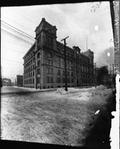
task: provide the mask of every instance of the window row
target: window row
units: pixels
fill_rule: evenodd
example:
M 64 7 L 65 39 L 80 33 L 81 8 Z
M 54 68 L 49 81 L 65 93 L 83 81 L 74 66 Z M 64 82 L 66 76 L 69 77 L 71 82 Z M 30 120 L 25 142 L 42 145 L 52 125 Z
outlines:
M 28 54 L 25 59 L 25 62 L 29 61 L 33 56 L 35 54 L 32 52 Z
M 29 66 L 33 64 L 31 63 L 35 63 L 35 57 L 34 57 L 32 58 L 31 59 L 31 60 L 24 61 L 24 67 L 28 67 Z
M 46 70 L 47 74 L 53 74 L 53 68 L 47 68 L 47 72 Z
M 58 69 L 57 75 L 60 76 L 62 75 L 65 76 L 65 71 L 62 71 L 62 72 L 59 70 Z M 72 78 L 74 75 L 73 71 L 71 72 L 67 71 L 67 77 L 70 77 L 70 74 Z
M 34 75 L 34 72 L 35 71 L 24 74 L 24 79 L 31 77 L 35 76 Z
M 34 84 L 34 79 L 26 79 L 28 80 L 24 80 L 24 84 Z
M 34 70 L 35 69 L 35 65 L 31 65 L 30 67 L 24 69 L 24 73 L 28 73 Z
M 53 83 L 53 77 L 47 76 L 47 83 Z
M 56 83 L 65 83 L 65 78 L 64 77 L 62 78 L 58 77 L 56 80 Z M 74 78 L 72 77 L 71 79 L 67 77 L 67 83 L 73 83 L 74 82 Z
M 63 77 L 64 78 L 57 77 L 56 79 L 56 83 L 61 83 L 65 83 L 65 78 Z M 48 83 L 55 83 L 53 80 L 53 77 L 49 76 L 47 76 L 46 81 Z M 71 80 L 70 78 L 67 78 L 67 82 L 69 83 L 73 83 L 74 82 L 74 78 L 72 76 Z
M 27 63 L 26 62 L 24 66 L 25 68 L 33 64 L 35 64 L 35 57 L 33 58 L 29 61 Z M 37 55 L 37 59 L 41 58 L 40 57 L 40 51 Z M 37 63 L 38 67 L 40 64 L 40 60 L 38 60 Z
M 47 59 L 45 60 L 47 65 L 53 65 L 53 59 Z

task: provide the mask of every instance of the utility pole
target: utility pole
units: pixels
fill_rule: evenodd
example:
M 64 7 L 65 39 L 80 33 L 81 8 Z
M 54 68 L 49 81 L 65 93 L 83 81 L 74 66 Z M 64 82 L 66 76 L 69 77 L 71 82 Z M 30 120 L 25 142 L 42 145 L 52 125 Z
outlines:
M 86 36 L 86 52 L 88 49 L 88 36 Z
M 114 76 L 114 64 L 112 64 L 112 66 L 113 72 L 112 72 Z
M 95 88 L 96 86 L 96 82 L 97 84 L 96 79 L 96 62 L 94 65 L 94 78 L 95 76 L 94 80 Z
M 65 75 L 65 91 L 68 91 L 67 84 L 67 70 L 66 57 L 66 39 L 70 37 L 68 36 L 64 38 L 60 41 L 64 41 L 64 61 Z

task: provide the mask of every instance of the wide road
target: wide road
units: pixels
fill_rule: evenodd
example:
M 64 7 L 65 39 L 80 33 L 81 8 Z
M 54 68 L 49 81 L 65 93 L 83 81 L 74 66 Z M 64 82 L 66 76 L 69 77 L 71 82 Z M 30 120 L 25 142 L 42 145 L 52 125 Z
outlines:
M 19 93 L 17 94 L 21 93 L 30 92 L 29 90 L 24 88 L 13 86 L 3 86 L 1 89 L 1 94 L 15 93 Z
M 41 92 L 35 93 L 29 91 L 26 95 L 26 89 L 22 88 L 12 87 L 3 87 L 2 92 L 11 94 L 3 94 L 1 97 L 1 138 L 7 140 L 13 140 L 22 141 L 35 142 L 46 143 L 66 145 L 84 145 L 87 136 L 89 132 L 93 127 L 102 110 L 106 109 L 106 100 L 111 92 L 111 91 L 106 89 L 101 92 L 101 89 L 83 89 L 85 90 L 79 89 L 75 89 L 75 91 L 68 94 L 61 94 L 55 91 L 49 92 Z
M 13 94 L 21 95 L 28 94 L 35 92 L 43 92 L 49 91 L 53 91 L 57 90 L 53 88 L 49 89 L 42 89 L 28 88 L 13 86 L 3 86 L 1 89 L 1 93 L 2 95 Z

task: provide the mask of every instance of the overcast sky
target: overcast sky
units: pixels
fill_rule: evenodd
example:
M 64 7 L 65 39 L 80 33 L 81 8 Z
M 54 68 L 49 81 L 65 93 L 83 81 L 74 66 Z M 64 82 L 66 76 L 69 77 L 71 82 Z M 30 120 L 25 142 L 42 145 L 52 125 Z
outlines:
M 95 3 L 87 3 L 65 4 L 43 5 L 36 6 L 12 7 L 2 7 L 1 12 L 1 17 L 2 21 L 1 28 L 1 54 L 2 76 L 12 78 L 13 81 L 17 74 L 23 74 L 23 57 L 28 50 L 31 46 L 34 41 L 35 35 L 35 29 L 39 24 L 42 18 L 44 18 L 51 24 L 57 26 L 57 40 L 60 41 L 63 37 L 70 36 L 67 40 L 67 44 L 71 47 L 75 45 L 80 47 L 84 52 L 89 47 L 94 53 L 95 63 L 96 61 L 98 65 L 97 59 L 102 52 L 107 49 L 113 46 L 112 39 L 113 38 L 112 31 L 111 20 L 110 15 L 109 2 L 102 2 L 100 6 Z M 15 31 L 15 28 L 22 30 L 24 32 L 29 35 L 22 36 L 24 35 Z M 13 28 L 7 24 L 11 24 L 14 28 Z

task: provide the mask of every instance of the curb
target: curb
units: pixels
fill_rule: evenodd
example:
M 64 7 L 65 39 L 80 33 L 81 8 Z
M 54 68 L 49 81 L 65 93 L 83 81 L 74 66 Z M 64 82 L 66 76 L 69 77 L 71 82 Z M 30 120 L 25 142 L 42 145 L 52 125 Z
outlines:
M 56 89 L 52 89 L 50 90 L 42 90 L 32 91 L 28 91 L 14 92 L 1 92 L 1 95 L 5 95 L 14 94 L 19 94 L 17 95 L 22 94 L 26 94 L 31 93 L 29 94 L 33 93 L 46 92 L 56 91 Z

